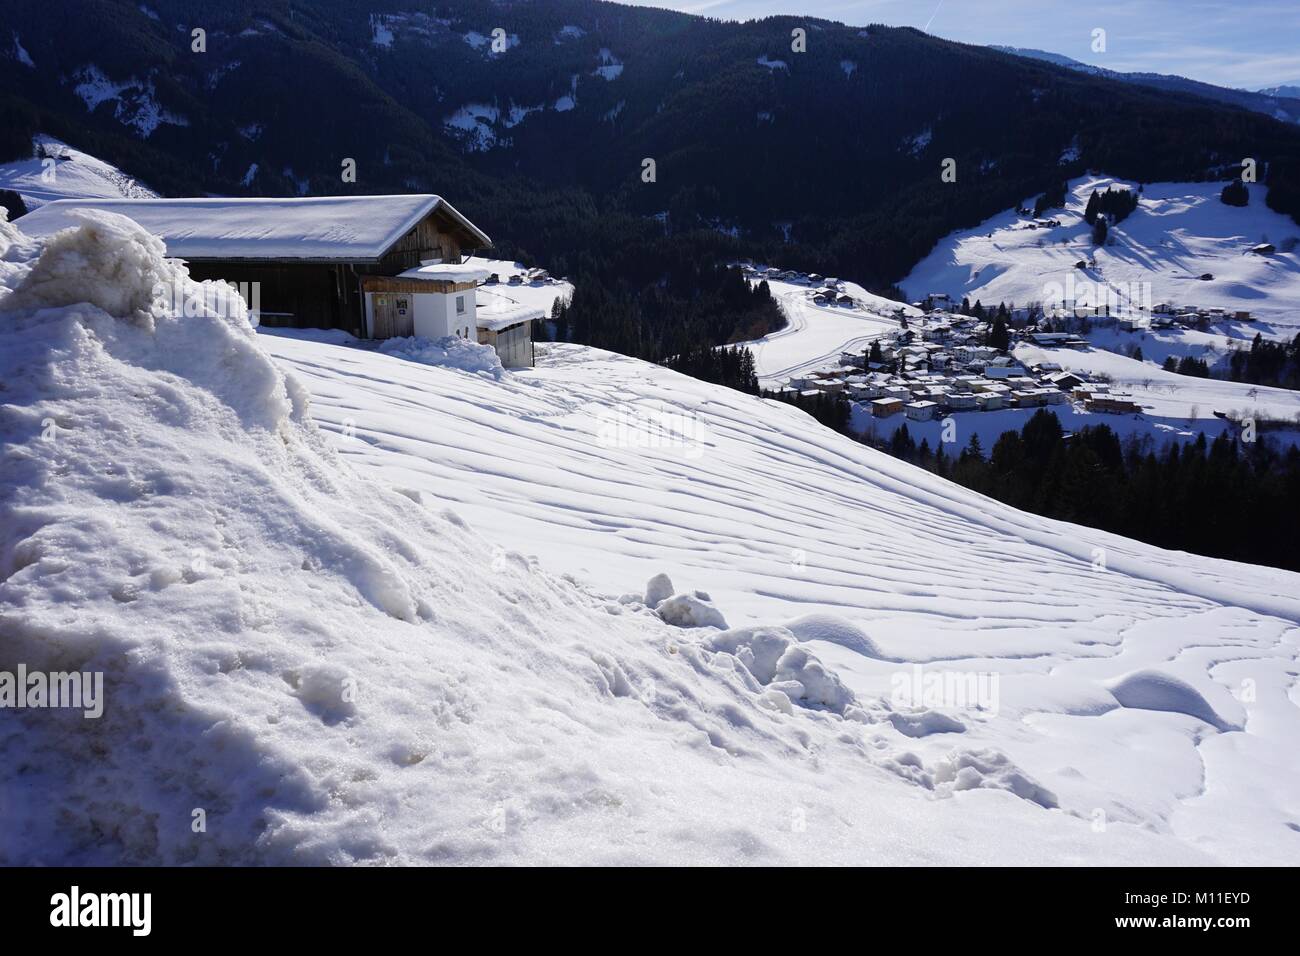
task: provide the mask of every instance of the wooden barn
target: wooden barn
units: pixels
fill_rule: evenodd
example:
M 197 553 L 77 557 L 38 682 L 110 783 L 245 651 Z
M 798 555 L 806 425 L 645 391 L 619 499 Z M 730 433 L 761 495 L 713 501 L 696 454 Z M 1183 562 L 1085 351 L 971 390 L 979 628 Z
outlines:
M 50 202 L 23 217 L 21 228 L 31 236 L 46 235 L 75 224 L 75 211 L 89 209 L 121 213 L 164 240 L 169 255 L 185 260 L 194 279 L 223 280 L 254 291 L 250 303 L 264 326 L 339 328 L 366 339 L 416 335 L 428 338 L 456 335 L 473 341 L 485 338 L 478 321 L 477 288 L 489 272 L 463 264 L 465 253 L 492 245 L 490 238 L 438 195 L 402 195 L 286 198 L 75 199 Z M 489 310 L 487 339 L 508 341 L 509 365 L 532 364 L 531 321 L 541 313 L 505 304 Z

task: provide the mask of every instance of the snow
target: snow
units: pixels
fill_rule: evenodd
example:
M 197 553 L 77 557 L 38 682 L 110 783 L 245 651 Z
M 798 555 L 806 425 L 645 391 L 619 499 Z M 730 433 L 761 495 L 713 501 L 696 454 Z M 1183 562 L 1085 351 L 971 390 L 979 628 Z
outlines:
M 34 146 L 55 159 L 52 168 L 39 156 L 0 165 L 0 189 L 13 190 L 21 195 L 29 210 L 61 198 L 152 198 L 155 193 L 116 168 L 49 136 L 41 135 L 36 137 Z
M 0 224 L 0 381 L 5 381 L 4 507 L 19 518 L 0 525 L 0 612 L 12 661 L 105 672 L 105 715 L 2 709 L 0 863 L 500 863 L 1295 864 L 1300 773 L 1295 763 L 1298 575 L 1174 553 L 1009 509 L 824 429 L 800 412 L 634 360 L 570 344 L 541 347 L 541 367 L 493 377 L 454 361 L 429 364 L 327 335 L 254 333 L 242 311 L 180 317 L 153 301 L 152 285 L 186 281 L 157 240 L 122 217 L 91 211 L 76 228 L 39 244 Z M 601 441 L 601 419 L 667 410 L 701 422 L 702 450 Z M 899 682 L 960 690 L 965 676 L 990 695 L 898 699 Z M 632 593 L 639 588 L 693 625 L 671 625 Z M 208 811 L 207 833 L 190 831 L 195 806 Z
M 570 40 L 579 39 L 587 34 L 581 27 L 574 25 L 564 25 L 555 35 L 554 42 L 557 44 Z
M 166 240 L 169 254 L 183 258 L 279 258 L 376 260 L 419 221 L 439 207 L 474 230 L 455 209 L 435 194 L 411 194 L 403 195 L 281 198 L 207 198 L 131 200 L 68 200 L 49 203 L 23 218 L 23 228 L 29 235 L 46 236 L 69 226 L 76 211 L 91 208 L 124 214 Z M 478 233 L 483 246 L 491 245 L 489 238 Z
M 454 336 L 448 336 L 434 340 L 417 337 L 396 337 L 384 340 L 377 346 L 380 353 L 393 356 L 428 365 L 433 365 L 486 376 L 495 380 L 506 374 L 494 348 Z
M 530 113 L 544 111 L 546 105 L 542 104 L 535 106 L 520 106 L 512 103 L 511 107 L 506 116 L 502 121 L 505 128 L 512 128 L 522 122 Z
M 569 111 L 575 108 L 576 102 L 575 98 L 571 95 L 566 94 L 556 99 L 553 105 L 553 109 L 558 112 L 564 112 Z
M 18 32 L 12 33 L 13 45 L 13 56 L 21 64 L 30 68 L 36 68 L 28 52 L 22 44 Z
M 500 112 L 496 107 L 486 104 L 470 103 L 460 108 L 444 119 L 444 126 L 458 134 L 467 152 L 485 152 L 497 144 L 497 133 L 493 127 L 500 117 Z
M 107 77 L 96 65 L 90 64 L 77 71 L 73 77 L 77 82 L 73 90 L 84 102 L 89 112 L 106 102 L 114 103 L 113 115 L 124 125 L 133 129 L 143 139 L 147 139 L 163 124 L 188 126 L 188 120 L 161 107 L 157 100 L 153 79 L 142 80 L 132 77 L 122 82 L 116 82 Z
M 917 156 L 927 148 L 931 142 L 933 137 L 933 130 L 928 127 L 920 132 L 910 137 L 905 138 L 903 142 L 903 146 L 910 155 Z
M 1206 379 L 1165 371 L 1153 361 L 1140 361 L 1099 348 L 1081 351 L 1020 345 L 1015 350 L 1016 359 L 1030 363 L 1055 362 L 1067 370 L 1099 374 L 1109 378 L 1112 390 L 1128 393 L 1144 408 L 1144 418 L 1194 436 L 1196 431 L 1204 431 L 1211 439 L 1226 427 L 1226 423 L 1214 416 L 1215 410 L 1258 419 L 1295 421 L 1300 431 L 1300 392 L 1210 378 Z M 1129 336 L 1135 345 L 1144 346 L 1144 336 L 1138 334 Z M 1109 421 L 1113 416 L 1097 419 L 1093 421 Z
M 434 281 L 475 282 L 482 281 L 493 273 L 484 265 L 468 263 L 430 263 L 409 269 L 399 274 L 399 278 L 421 279 Z
M 1283 827 L 1288 813 L 1259 795 L 1297 790 L 1295 771 L 1272 783 L 1269 761 L 1283 765 L 1300 717 L 1287 693 L 1297 652 L 1295 574 L 1166 552 L 1109 535 L 1015 512 L 820 428 L 795 410 L 694 381 L 643 363 L 572 345 L 539 346 L 540 366 L 491 384 L 458 379 L 439 386 L 440 369 L 386 370 L 372 354 L 276 338 L 270 347 L 318 395 L 314 409 L 346 457 L 397 485 L 439 495 L 501 548 L 539 555 L 541 566 L 572 571 L 612 595 L 667 568 L 673 580 L 652 582 L 643 604 L 699 592 L 674 588 L 679 577 L 708 592 L 709 602 L 736 630 L 765 628 L 800 643 L 867 710 L 892 697 L 892 684 L 918 666 L 929 674 L 998 678 L 997 712 L 900 705 L 881 715 L 898 750 L 888 760 L 892 773 L 935 795 L 999 789 L 1063 821 L 1106 815 L 1106 834 L 1143 830 L 1166 852 L 1193 848 L 1223 862 L 1295 861 L 1299 852 Z M 610 415 L 657 416 L 665 408 L 699 421 L 700 455 L 678 443 L 610 443 L 600 429 Z M 1150 707 L 1151 695 L 1130 695 L 1123 679 L 1144 669 L 1189 684 L 1250 744 L 1222 746 L 1206 710 Z M 765 712 L 786 713 L 764 682 L 757 637 L 750 635 L 741 661 Z M 1217 816 L 1238 803 L 1263 816 L 1219 834 Z M 1280 721 L 1263 739 L 1227 702 Z M 1160 766 L 1132 773 L 1133 752 L 1160 751 Z M 1111 860 L 1111 847 L 1078 847 L 1079 861 Z M 1257 701 L 1236 703 L 1242 677 L 1254 674 Z M 339 423 L 351 419 L 357 434 L 349 440 Z
M 541 319 L 547 317 L 548 311 L 536 305 L 526 305 L 511 295 L 514 287 L 507 287 L 508 292 L 497 287 L 490 289 L 481 286 L 476 293 L 476 309 L 475 316 L 478 327 L 496 331 L 500 331 L 523 322 Z
M 921 314 L 920 310 L 870 293 L 855 283 L 844 281 L 844 291 L 861 304 L 862 309 L 841 305 L 818 305 L 810 299 L 811 288 L 806 284 L 768 279 L 769 289 L 785 316 L 787 324 L 783 329 L 741 344 L 752 352 L 760 382 L 769 387 L 805 372 L 828 365 L 837 365 L 841 351 L 865 351 L 871 341 L 883 337 L 900 327 L 893 315 L 894 309 L 902 309 L 905 315 L 915 317 Z
M 975 228 L 948 235 L 900 284 L 915 299 L 937 290 L 987 305 L 1001 303 L 1024 305 L 1046 299 L 1048 285 L 1064 286 L 1069 276 L 1122 289 L 1149 282 L 1150 302 L 1246 311 L 1289 337 L 1300 331 L 1300 315 L 1292 305 L 1300 299 L 1300 225 L 1265 206 L 1265 186 L 1249 184 L 1250 200 L 1246 207 L 1230 207 L 1218 200 L 1224 183 L 1146 183 L 1137 209 L 1109 232 L 1115 242 L 1099 249 L 1091 244 L 1091 230 L 1081 216 L 1093 189 L 1137 185 L 1102 176 L 1085 176 L 1069 182 L 1067 209 L 1046 212 L 1062 224 L 1052 229 L 1027 229 L 1028 221 L 1010 209 Z M 1265 257 L 1245 252 L 1266 237 L 1279 251 Z M 1076 270 L 1075 262 L 1095 257 L 1096 269 Z M 1198 281 L 1200 274 L 1213 274 L 1214 281 Z
M 601 48 L 598 53 L 599 66 L 593 71 L 593 75 L 599 75 L 607 81 L 612 81 L 622 74 L 625 65 L 607 48 Z
M 785 61 L 777 59 L 770 59 L 765 54 L 756 59 L 757 64 L 766 68 L 770 71 L 785 70 L 788 72 L 789 67 Z
M 256 178 L 259 166 L 256 162 L 250 164 L 241 181 L 241 185 L 246 186 L 250 186 Z
M 846 78 L 851 78 L 851 77 L 857 69 L 857 64 L 855 61 L 847 59 L 842 59 L 840 62 L 840 67 Z

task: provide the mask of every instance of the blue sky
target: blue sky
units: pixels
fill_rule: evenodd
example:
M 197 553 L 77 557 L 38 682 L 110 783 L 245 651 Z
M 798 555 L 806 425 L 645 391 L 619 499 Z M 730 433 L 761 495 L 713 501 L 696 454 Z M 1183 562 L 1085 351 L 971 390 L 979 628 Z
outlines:
M 1300 81 L 1300 0 L 1237 0 L 1233 2 L 1201 2 L 1197 0 L 1131 0 L 1127 2 L 1068 0 L 685 0 L 621 0 L 642 5 L 670 8 L 725 19 L 747 19 L 775 14 L 806 14 L 862 26 L 872 22 L 919 27 L 944 38 L 979 44 L 996 44 L 1043 49 L 1114 70 L 1174 73 L 1220 85 L 1252 89 Z M 1106 30 L 1106 53 L 1092 52 L 1092 30 L 1098 27 Z

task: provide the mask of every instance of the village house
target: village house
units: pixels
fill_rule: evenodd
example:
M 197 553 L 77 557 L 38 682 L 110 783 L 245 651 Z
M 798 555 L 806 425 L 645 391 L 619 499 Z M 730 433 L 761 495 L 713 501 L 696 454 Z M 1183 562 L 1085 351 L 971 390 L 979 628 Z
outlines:
M 871 402 L 871 411 L 873 416 L 878 418 L 889 417 L 903 410 L 904 406 L 902 398 L 888 397 L 876 399 Z
M 256 319 L 266 326 L 342 329 L 362 338 L 455 336 L 496 346 L 504 364 L 513 367 L 533 365 L 531 322 L 544 314 L 479 287 L 492 276 L 488 270 L 463 264 L 464 253 L 489 247 L 493 241 L 439 195 L 406 195 L 275 198 L 72 199 L 49 202 L 23 218 L 24 232 L 42 237 L 75 224 L 77 211 L 97 210 L 124 214 L 164 241 L 169 255 L 185 261 L 194 280 L 220 280 L 256 292 Z
M 905 406 L 906 414 L 908 419 L 918 421 L 925 421 L 932 420 L 935 416 L 936 411 L 938 407 L 937 403 L 927 400 L 921 400 L 910 403 Z

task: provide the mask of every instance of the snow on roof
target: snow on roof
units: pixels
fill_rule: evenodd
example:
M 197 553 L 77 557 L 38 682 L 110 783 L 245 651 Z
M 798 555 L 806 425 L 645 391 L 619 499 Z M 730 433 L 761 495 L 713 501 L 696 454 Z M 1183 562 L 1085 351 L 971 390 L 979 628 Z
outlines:
M 494 331 L 500 331 L 523 322 L 545 318 L 546 312 L 540 308 L 527 306 L 508 297 L 479 288 L 476 294 L 476 323 L 478 327 Z
M 70 199 L 51 202 L 23 217 L 20 228 L 30 236 L 45 236 L 76 224 L 75 213 L 86 208 L 125 214 L 165 242 L 169 255 L 185 259 L 284 259 L 366 261 L 379 260 L 390 247 L 426 216 L 440 208 L 465 228 L 482 247 L 492 244 L 490 239 L 439 196 L 428 194 L 403 195 L 285 198 L 91 199 Z
M 399 274 L 400 278 L 423 280 L 461 282 L 486 280 L 492 274 L 491 270 L 470 264 L 434 263 L 406 270 Z

